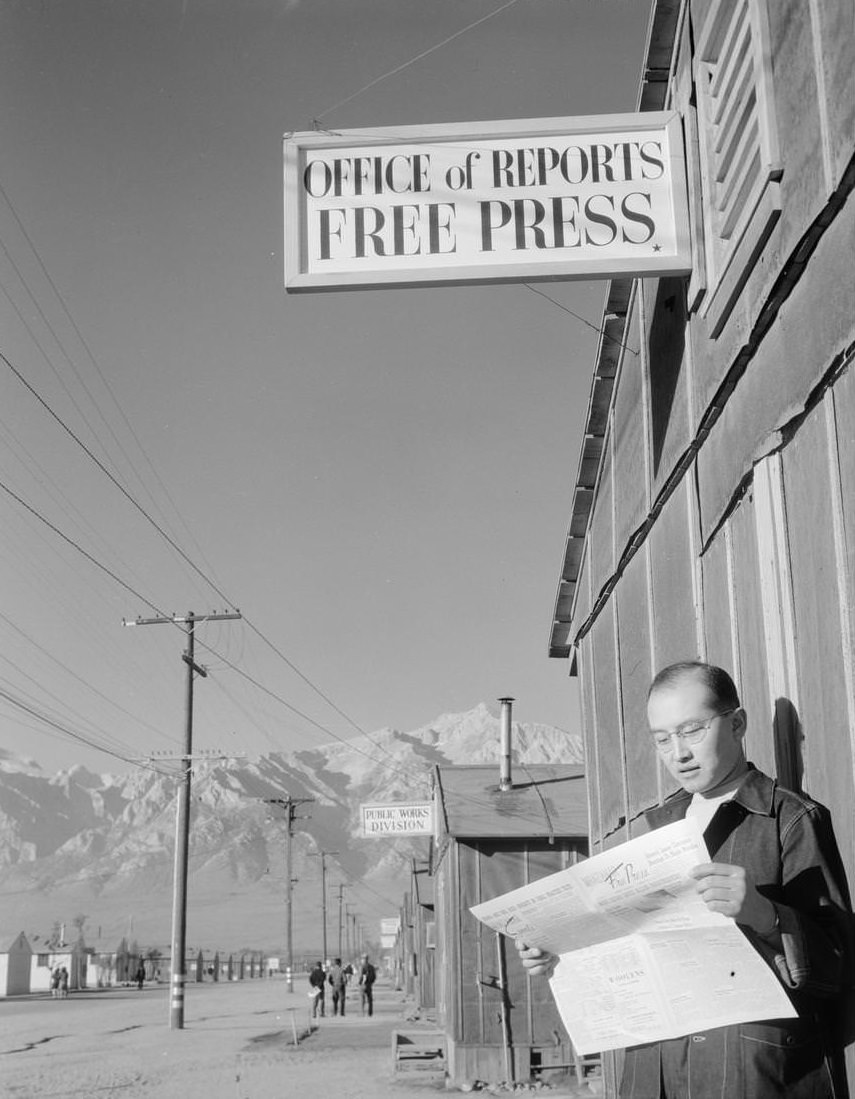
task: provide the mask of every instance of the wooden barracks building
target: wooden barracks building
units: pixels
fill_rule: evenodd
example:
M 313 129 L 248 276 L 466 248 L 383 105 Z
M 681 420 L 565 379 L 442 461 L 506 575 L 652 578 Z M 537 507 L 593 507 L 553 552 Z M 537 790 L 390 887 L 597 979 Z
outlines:
M 679 112 L 684 127 L 693 264 L 690 278 L 614 278 L 609 282 L 551 634 L 550 655 L 565 660 L 581 683 L 592 854 L 637 835 L 642 812 L 660 801 L 674 788 L 643 737 L 646 689 L 656 669 L 680 659 L 702 658 L 731 669 L 749 715 L 748 757 L 787 785 L 803 788 L 830 808 L 852 888 L 855 884 L 855 255 L 855 7 L 847 0 L 657 0 L 653 10 L 638 110 Z M 620 1066 L 609 1058 L 608 1094 Z M 849 1050 L 850 1089 L 855 1081 L 855 1059 Z

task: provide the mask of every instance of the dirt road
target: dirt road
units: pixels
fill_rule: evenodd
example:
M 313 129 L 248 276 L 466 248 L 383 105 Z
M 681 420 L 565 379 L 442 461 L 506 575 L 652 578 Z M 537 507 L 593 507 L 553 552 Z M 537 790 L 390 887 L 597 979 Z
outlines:
M 283 977 L 241 982 L 188 985 L 184 1030 L 170 1030 L 167 985 L 73 992 L 67 1000 L 54 1000 L 45 995 L 0 1000 L 0 1094 L 6 1099 L 227 1099 L 418 1099 L 431 1099 L 447 1091 L 443 1077 L 413 1072 L 404 1079 L 394 1071 L 391 1040 L 393 1030 L 419 1028 L 405 1019 L 407 1007 L 403 994 L 380 982 L 375 987 L 375 1012 L 372 1018 L 360 1016 L 358 997 L 351 998 L 345 1018 L 323 1018 L 310 1032 L 308 982 L 301 976 L 290 995 Z M 544 1088 L 549 1099 L 594 1094 L 586 1085 L 580 1089 Z
M 46 1099 L 75 1096 L 83 1099 L 155 1097 L 162 1099 L 273 1099 L 330 1094 L 340 1099 L 417 1099 L 443 1089 L 441 1082 L 403 1085 L 392 1076 L 391 1031 L 402 1022 L 403 997 L 391 988 L 377 988 L 375 1018 L 362 1018 L 355 1003 L 346 1018 L 320 1020 L 319 1029 L 307 1037 L 309 1007 L 303 980 L 289 996 L 282 978 L 237 983 L 194 985 L 188 987 L 184 1030 L 170 1031 L 167 986 L 73 992 L 66 1001 L 34 996 L 0 1001 L 0 1092 L 11 1099 Z M 295 1029 L 302 1041 L 293 1046 Z
M 295 992 L 289 995 L 283 978 L 188 986 L 184 1030 L 170 1031 L 167 986 L 77 992 L 63 1002 L 35 996 L 0 1001 L 0 1092 L 11 1099 L 53 1099 L 59 1097 L 137 1099 L 280 1099 L 329 1094 L 342 1099 L 423 1099 L 445 1090 L 441 1080 L 404 1084 L 394 1078 L 391 1050 L 391 1031 L 402 1023 L 403 996 L 388 987 L 377 987 L 374 1018 L 363 1018 L 356 1003 L 345 1018 L 324 1018 L 310 1037 L 306 1037 L 309 1008 L 304 979 L 295 983 Z M 294 1029 L 302 1040 L 293 1045 Z

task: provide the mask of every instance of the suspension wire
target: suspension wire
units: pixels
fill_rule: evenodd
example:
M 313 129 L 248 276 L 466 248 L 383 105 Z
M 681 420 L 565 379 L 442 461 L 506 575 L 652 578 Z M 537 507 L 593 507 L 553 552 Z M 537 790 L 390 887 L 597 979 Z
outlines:
M 141 443 L 128 417 L 125 413 L 96 358 L 50 273 L 8 194 L 0 181 L 0 192 L 50 288 L 55 296 L 79 341 L 131 437 L 142 455 L 157 483 L 191 540 L 195 541 L 168 489 Z M 84 381 L 54 328 L 45 315 L 37 299 L 2 240 L 0 246 L 76 377 L 122 455 L 155 506 L 157 505 L 152 494 L 146 487 L 133 462 Z M 67 388 L 23 315 L 4 286 L 4 294 L 25 326 L 31 337 L 96 440 L 97 434 Z M 205 559 L 197 543 L 196 548 Z
M 354 100 L 376 85 L 397 74 L 458 38 L 469 31 L 491 19 L 518 2 L 518 0 L 509 0 L 486 15 L 476 20 L 420 53 L 404 63 L 375 78 L 353 93 L 335 103 L 316 116 L 312 121 L 316 123 L 336 109 Z
M 95 750 L 111 756 L 129 764 L 152 770 L 164 775 L 170 775 L 170 772 L 164 771 L 151 764 L 142 763 L 129 756 L 124 755 L 92 740 L 84 735 L 73 730 L 66 725 L 51 718 L 19 698 L 0 688 L 0 696 L 16 707 L 31 715 L 44 724 Z

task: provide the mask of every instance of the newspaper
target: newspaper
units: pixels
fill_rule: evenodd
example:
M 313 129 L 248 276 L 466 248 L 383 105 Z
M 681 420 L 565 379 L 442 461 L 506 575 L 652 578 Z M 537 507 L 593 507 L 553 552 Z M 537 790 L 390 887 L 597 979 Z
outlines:
M 732 919 L 709 910 L 697 891 L 689 871 L 710 859 L 697 822 L 683 819 L 471 909 L 473 914 L 492 929 L 561 957 L 550 984 L 563 1022 L 577 1052 L 585 1054 L 670 1038 L 724 1025 L 763 1019 L 795 1017 L 796 1013 L 781 984 Z

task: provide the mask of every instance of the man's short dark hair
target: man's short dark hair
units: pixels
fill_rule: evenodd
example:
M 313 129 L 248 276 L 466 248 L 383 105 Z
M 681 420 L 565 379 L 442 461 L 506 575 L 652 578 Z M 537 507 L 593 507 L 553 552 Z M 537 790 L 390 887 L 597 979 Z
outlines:
M 715 706 L 723 710 L 738 709 L 741 705 L 736 687 L 730 675 L 723 668 L 700 661 L 683 661 L 664 667 L 654 678 L 648 691 L 648 699 L 659 689 L 672 687 L 685 678 L 693 678 L 703 683 L 709 690 Z

